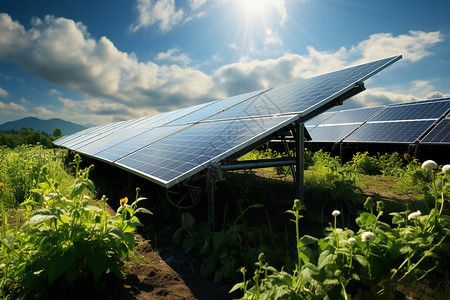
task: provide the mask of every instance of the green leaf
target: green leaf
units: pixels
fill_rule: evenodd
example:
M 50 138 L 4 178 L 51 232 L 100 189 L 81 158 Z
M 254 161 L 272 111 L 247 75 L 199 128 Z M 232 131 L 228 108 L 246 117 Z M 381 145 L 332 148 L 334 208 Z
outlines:
M 360 266 L 366 267 L 368 264 L 368 262 L 365 256 L 359 254 L 355 254 L 354 257 L 358 262 L 358 263 L 362 265 Z
M 70 195 L 69 198 L 73 199 L 78 196 L 81 195 L 85 188 L 85 183 L 82 182 L 77 184 L 73 187 Z
M 244 282 L 240 282 L 242 283 L 238 283 L 233 286 L 229 292 L 230 294 L 234 292 L 239 289 L 243 289 L 245 285 Z
M 183 228 L 179 228 L 173 235 L 172 237 L 172 241 L 177 245 L 180 245 L 182 234 L 184 230 Z
M 319 256 L 318 263 L 318 267 L 321 269 L 325 266 L 335 261 L 336 257 L 336 255 L 329 252 L 329 250 L 324 250 Z
M 88 267 L 91 271 L 94 276 L 94 282 L 98 282 L 102 275 L 102 274 L 106 272 L 106 268 L 107 262 L 106 253 L 100 253 L 96 251 L 95 251 L 87 255 L 87 259 Z
M 182 223 L 183 227 L 185 227 L 189 229 L 191 229 L 194 224 L 195 224 L 195 220 L 193 216 L 188 212 L 183 212 L 182 215 Z
M 89 179 L 86 181 L 86 183 L 88 188 L 93 192 L 95 191 L 95 185 L 93 181 Z
M 299 242 L 300 242 L 305 245 L 315 244 L 319 242 L 319 239 L 316 238 L 312 236 L 307 235 L 303 235 L 299 240 Z
M 153 215 L 153 213 L 147 209 L 142 207 L 140 208 L 139 208 L 134 212 L 137 213 L 144 213 L 148 214 Z

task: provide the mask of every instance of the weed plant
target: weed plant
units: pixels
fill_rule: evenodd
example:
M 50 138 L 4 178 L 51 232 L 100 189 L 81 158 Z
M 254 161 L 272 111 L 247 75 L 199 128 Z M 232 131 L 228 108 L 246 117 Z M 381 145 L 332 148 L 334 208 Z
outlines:
M 48 165 L 43 166 L 38 174 L 37 188 L 30 191 L 43 198 L 41 208 L 32 212 L 29 219 L 23 226 L 12 228 L 2 226 L 0 241 L 0 296 L 5 297 L 13 295 L 23 299 L 32 297 L 36 299 L 45 298 L 56 298 L 61 299 L 90 294 L 100 283 L 113 275 L 117 278 L 122 278 L 122 259 L 134 250 L 135 243 L 133 233 L 137 227 L 142 225 L 135 214 L 151 212 L 143 208 L 137 208 L 137 204 L 146 198 L 139 198 L 139 189 L 137 189 L 135 201 L 130 205 L 127 198 L 122 198 L 116 216 L 110 216 L 106 211 L 106 196 L 102 197 L 103 208 L 90 205 L 92 201 L 89 190 L 93 191 L 95 187 L 88 175 L 93 166 L 80 170 L 81 157 L 76 154 L 74 162 L 75 177 L 69 187 L 64 187 L 53 177 Z M 6 214 L 2 212 L 2 225 L 7 224 Z
M 229 292 L 243 290 L 243 299 L 347 299 L 379 296 L 384 299 L 405 299 L 405 295 L 401 292 L 401 287 L 419 282 L 437 268 L 440 261 L 445 262 L 449 257 L 449 253 L 445 251 L 449 246 L 447 237 L 450 233 L 450 216 L 443 213 L 445 204 L 449 201 L 450 177 L 450 165 L 444 166 L 442 173 L 436 173 L 437 165 L 433 162 L 425 162 L 421 168 L 431 177 L 430 190 L 434 200 L 433 205 L 429 206 L 426 215 L 419 211 L 412 212 L 408 208 L 404 211 L 391 213 L 392 220 L 391 225 L 381 221 L 380 218 L 383 214 L 384 204 L 380 201 L 376 202 L 369 196 L 364 204 L 365 211 L 359 214 L 356 219 L 358 230 L 337 227 L 337 219 L 341 212 L 337 210 L 333 210 L 330 224 L 325 230 L 326 236 L 320 239 L 307 235 L 300 237 L 299 230 L 300 212 L 303 208 L 299 200 L 295 200 L 292 210 L 286 211 L 293 216 L 296 232 L 297 256 L 296 268 L 290 273 L 283 269 L 279 270 L 271 266 L 263 253 L 259 255 L 254 274 L 250 279 L 246 275 L 246 267 L 241 268 L 243 282 L 236 284 Z
M 52 150 L 44 150 L 42 146 L 27 146 L 23 145 L 11 150 L 4 146 L 0 146 L 0 181 L 6 187 L 1 198 L 2 203 L 5 209 L 17 208 L 26 201 L 26 205 L 40 205 L 42 198 L 37 194 L 30 191 L 36 188 L 38 184 L 42 179 L 40 177 L 42 166 L 47 165 L 51 177 L 59 181 L 62 187 L 67 187 L 70 179 L 60 158 L 55 155 Z

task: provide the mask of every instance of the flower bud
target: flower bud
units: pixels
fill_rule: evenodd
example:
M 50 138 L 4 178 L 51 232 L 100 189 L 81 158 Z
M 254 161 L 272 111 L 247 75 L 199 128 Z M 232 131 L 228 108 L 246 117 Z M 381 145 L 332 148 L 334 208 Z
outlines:
M 376 236 L 371 232 L 364 232 L 361 237 L 362 241 L 365 242 L 372 242 L 376 240 Z
M 437 169 L 438 167 L 437 163 L 432 160 L 429 160 L 425 161 L 422 165 L 422 169 L 424 169 L 426 171 Z
M 332 212 L 332 216 L 335 217 L 339 216 L 340 215 L 340 211 L 339 210 L 335 210 Z
M 450 164 L 447 164 L 443 166 L 442 171 L 444 174 L 449 175 L 450 175 Z

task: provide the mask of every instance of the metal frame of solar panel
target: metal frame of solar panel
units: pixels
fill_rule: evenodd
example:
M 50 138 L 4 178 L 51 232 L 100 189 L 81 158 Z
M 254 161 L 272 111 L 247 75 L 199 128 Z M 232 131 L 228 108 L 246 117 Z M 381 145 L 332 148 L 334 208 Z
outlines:
M 223 164 L 279 135 L 280 131 L 298 127 L 308 120 L 354 95 L 364 90 L 364 81 L 401 58 L 396 56 L 299 81 L 283 86 L 236 96 L 211 102 L 198 107 L 185 109 L 132 121 L 120 122 L 94 128 L 73 136 L 56 140 L 54 144 L 84 153 L 89 156 L 107 161 L 128 171 L 139 175 L 167 188 L 183 181 L 207 168 Z M 105 158 L 107 153 L 122 151 L 118 156 L 109 159 Z M 152 132 L 161 131 L 153 136 Z

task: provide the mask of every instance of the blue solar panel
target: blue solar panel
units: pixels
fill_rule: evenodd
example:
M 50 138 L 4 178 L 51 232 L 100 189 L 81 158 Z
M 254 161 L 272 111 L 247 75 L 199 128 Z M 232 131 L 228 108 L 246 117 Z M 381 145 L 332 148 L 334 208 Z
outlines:
M 339 142 L 343 139 L 359 126 L 361 124 L 344 124 L 346 125 L 341 125 L 323 126 L 319 125 L 309 131 L 313 142 Z
M 304 123 L 306 127 L 310 127 L 311 128 L 316 126 L 317 125 L 318 125 L 324 121 L 329 118 L 334 114 L 337 112 L 325 112 L 319 115 L 318 115 Z
M 414 143 L 435 121 L 399 121 L 397 122 L 365 123 L 348 137 L 343 142 L 363 142 L 386 143 Z
M 176 126 L 172 126 L 156 127 L 141 133 L 128 136 L 128 138 L 119 143 L 117 143 L 109 147 L 105 147 L 101 152 L 96 153 L 96 157 L 100 158 L 107 161 L 112 162 L 119 159 L 155 142 L 172 134 L 187 127 L 186 125 L 178 125 Z M 122 136 L 123 139 L 127 136 Z
M 305 114 L 323 105 L 329 101 L 351 89 L 358 83 L 363 81 L 377 72 L 381 69 L 401 58 L 398 56 L 373 62 L 307 79 L 297 81 L 284 86 L 274 88 L 228 109 L 207 119 L 214 120 L 274 115 L 288 113 L 293 113 L 301 115 Z
M 422 103 L 416 103 L 397 105 L 390 105 L 385 107 L 381 112 L 369 120 L 371 121 L 381 121 L 404 120 L 434 119 L 437 119 L 443 115 L 450 107 L 450 100 L 444 101 L 438 101 Z
M 321 125 L 328 124 L 334 124 L 357 123 L 362 123 L 366 121 L 371 117 L 382 109 L 382 107 L 373 107 L 356 109 L 339 111 L 332 116 L 321 123 Z
M 180 124 L 187 123 L 198 122 L 226 109 L 249 98 L 264 92 L 264 89 L 259 91 L 251 92 L 236 96 L 216 101 L 207 106 L 181 118 L 175 120 L 169 123 L 172 124 Z
M 445 119 L 441 120 L 439 124 L 434 128 L 425 136 L 421 142 L 421 143 L 442 144 L 450 144 L 450 116 L 449 116 Z
M 208 123 L 199 123 L 164 139 L 130 155 L 117 161 L 117 164 L 146 176 L 158 182 L 162 182 L 169 187 L 179 181 L 189 176 L 197 169 L 201 168 L 207 164 L 219 160 L 227 154 L 234 153 L 248 143 L 257 140 L 257 138 L 266 133 L 277 130 L 285 121 L 292 119 L 292 116 L 274 117 L 236 120 Z
M 325 109 L 331 106 L 338 97 L 343 96 L 341 100 L 362 90 L 361 85 L 365 80 L 402 57 L 398 56 L 299 81 L 280 87 L 262 91 L 258 91 L 153 116 L 127 122 L 120 122 L 98 127 L 58 143 L 62 146 L 73 149 L 77 149 L 81 152 L 112 163 L 143 176 L 167 188 L 206 168 L 213 163 L 217 163 L 238 152 L 260 143 L 279 130 L 296 122 L 302 122 L 316 113 L 319 108 Z

